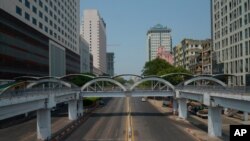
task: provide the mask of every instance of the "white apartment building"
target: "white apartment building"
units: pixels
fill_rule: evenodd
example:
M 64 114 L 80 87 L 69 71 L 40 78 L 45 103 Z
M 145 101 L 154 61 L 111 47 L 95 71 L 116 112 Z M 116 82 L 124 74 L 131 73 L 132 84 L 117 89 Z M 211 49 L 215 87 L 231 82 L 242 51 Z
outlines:
M 229 77 L 228 81 L 229 85 L 249 85 L 250 83 L 250 40 L 250 0 L 211 0 L 212 23 L 212 27 L 213 49 L 216 54 L 216 64 L 222 68 L 223 68 L 221 73 L 229 74 L 233 74 L 238 77 Z M 213 68 L 214 70 L 214 63 Z
M 93 55 L 93 65 L 96 71 L 93 73 L 100 75 L 102 75 L 99 73 L 106 73 L 107 69 L 106 71 L 106 25 L 103 19 L 100 15 L 98 11 L 99 10 L 93 9 L 86 9 L 88 10 L 84 10 L 83 19 L 81 30 L 81 34 L 82 34 L 84 39 L 88 42 L 91 54 Z
M 172 30 L 159 24 L 156 25 L 148 30 L 147 35 L 147 41 L 148 61 L 150 61 L 156 58 L 157 56 L 157 51 L 159 47 L 164 47 L 166 52 L 172 52 L 172 38 L 170 33 L 171 31 Z
M 0 3 L 1 17 L 0 17 L 2 26 L 1 31 L 3 41 L 1 43 L 5 50 L 0 50 L 0 57 L 10 57 L 9 61 L 14 61 L 12 62 L 0 64 L 1 69 L 0 74 L 7 74 L 11 77 L 22 75 L 47 75 L 58 76 L 65 75 L 65 73 L 79 73 L 80 71 L 79 65 L 80 61 L 79 50 L 80 20 L 80 0 L 1 0 Z M 11 66 L 12 64 L 16 65 Z
M 80 73 L 86 73 L 90 72 L 90 57 L 89 46 L 87 42 L 81 37 L 83 35 L 80 35 L 79 43 L 80 45 Z
M 4 10 L 20 20 L 30 26 L 47 36 L 58 43 L 62 44 L 62 46 L 67 48 L 72 51 L 79 54 L 79 40 L 78 42 L 80 32 L 79 31 L 80 27 L 79 22 L 79 12 L 80 0 L 69 0 L 71 1 L 65 0 L 0 0 L 0 7 Z

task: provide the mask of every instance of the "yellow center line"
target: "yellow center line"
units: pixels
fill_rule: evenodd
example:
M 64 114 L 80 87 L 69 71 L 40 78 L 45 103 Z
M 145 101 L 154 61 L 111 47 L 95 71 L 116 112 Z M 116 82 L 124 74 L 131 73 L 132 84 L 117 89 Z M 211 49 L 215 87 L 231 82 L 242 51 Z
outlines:
M 127 138 L 126 137 L 127 141 L 134 141 L 133 128 L 132 123 L 133 125 L 132 121 L 131 110 L 130 102 L 130 98 L 128 96 L 127 99 L 127 109 L 128 113 L 127 120 L 127 130 L 126 134 Z
M 126 120 L 126 133 L 125 140 L 128 141 L 128 133 L 129 123 L 128 125 L 129 121 L 127 117 Z M 126 105 L 127 111 L 126 109 L 127 113 L 129 111 L 128 104 L 128 98 L 126 98 L 127 105 L 126 103 L 127 107 Z

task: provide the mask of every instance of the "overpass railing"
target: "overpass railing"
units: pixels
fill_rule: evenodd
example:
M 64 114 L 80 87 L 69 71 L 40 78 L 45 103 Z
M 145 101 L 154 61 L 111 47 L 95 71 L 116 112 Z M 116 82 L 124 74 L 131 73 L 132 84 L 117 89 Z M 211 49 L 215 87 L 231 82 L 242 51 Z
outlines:
M 175 88 L 178 90 L 190 90 L 200 92 L 202 93 L 207 92 L 211 92 L 227 94 L 235 94 L 242 95 L 242 94 L 246 95 L 250 95 L 250 86 L 235 86 L 231 87 L 229 86 L 225 87 L 221 86 L 197 86 L 199 85 L 194 86 L 190 85 L 185 85 L 187 86 L 179 86 Z
M 41 95 L 45 95 L 56 94 L 68 92 L 75 92 L 80 91 L 80 88 L 34 88 L 30 89 L 26 89 L 12 90 L 6 92 L 0 95 L 0 99 L 12 98 L 17 97 L 34 96 Z

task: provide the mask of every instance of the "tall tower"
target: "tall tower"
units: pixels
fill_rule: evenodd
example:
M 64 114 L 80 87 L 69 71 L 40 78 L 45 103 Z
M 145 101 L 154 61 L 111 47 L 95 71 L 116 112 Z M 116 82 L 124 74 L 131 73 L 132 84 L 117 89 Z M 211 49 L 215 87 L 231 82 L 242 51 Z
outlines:
M 147 35 L 147 39 L 148 57 L 149 62 L 157 57 L 157 51 L 159 47 L 161 47 L 165 48 L 165 51 L 170 52 L 172 52 L 172 38 L 170 33 L 171 31 L 172 30 L 159 24 L 156 25 L 148 30 Z
M 82 34 L 84 39 L 88 42 L 90 51 L 93 56 L 93 65 L 95 69 L 93 70 L 100 70 L 97 72 L 93 72 L 100 75 L 102 73 L 106 73 L 106 25 L 103 19 L 100 15 L 98 11 L 99 10 L 93 9 L 86 9 L 88 10 L 84 10 L 84 14 L 82 26 L 81 33 Z
M 213 55 L 213 73 L 219 73 L 232 74 L 237 76 L 230 76 L 228 79 L 228 85 L 250 85 L 250 25 L 250 1 L 246 0 L 227 0 L 229 1 L 221 0 L 211 0 L 211 9 L 212 29 L 213 49 L 215 53 Z

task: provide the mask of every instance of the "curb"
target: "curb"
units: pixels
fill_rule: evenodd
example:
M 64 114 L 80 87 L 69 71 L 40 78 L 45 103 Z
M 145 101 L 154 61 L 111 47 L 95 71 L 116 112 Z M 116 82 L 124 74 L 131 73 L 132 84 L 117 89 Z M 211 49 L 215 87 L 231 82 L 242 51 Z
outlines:
M 201 141 L 208 141 L 205 139 L 203 139 L 196 134 L 192 129 L 188 128 L 186 128 L 185 131 L 194 137 L 196 140 Z

